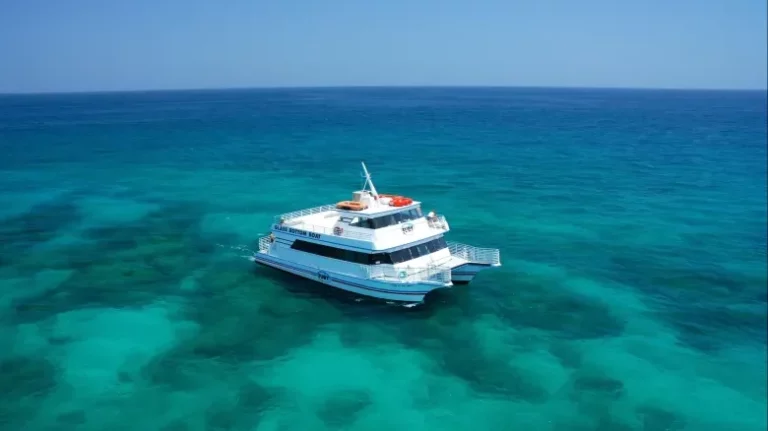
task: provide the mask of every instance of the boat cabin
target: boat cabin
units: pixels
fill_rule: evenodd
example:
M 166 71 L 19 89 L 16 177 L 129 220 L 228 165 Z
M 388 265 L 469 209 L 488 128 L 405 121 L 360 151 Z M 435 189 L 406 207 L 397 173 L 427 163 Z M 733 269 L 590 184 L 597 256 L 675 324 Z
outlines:
M 379 194 L 372 190 L 362 190 L 353 192 L 353 200 L 339 202 L 336 206 L 339 216 L 339 222 L 351 226 L 369 229 L 378 229 L 422 218 L 423 214 L 419 202 L 403 196 L 383 194 Z
M 423 215 L 420 206 L 415 208 L 407 209 L 392 213 L 383 215 L 370 216 L 362 215 L 351 215 L 345 214 L 341 215 L 339 221 L 347 224 L 351 226 L 372 229 L 378 229 L 414 220 L 420 219 Z

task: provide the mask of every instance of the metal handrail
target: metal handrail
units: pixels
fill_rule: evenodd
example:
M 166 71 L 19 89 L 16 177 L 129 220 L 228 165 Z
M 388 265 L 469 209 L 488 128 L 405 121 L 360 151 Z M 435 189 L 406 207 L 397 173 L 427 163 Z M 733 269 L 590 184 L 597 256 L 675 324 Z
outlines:
M 451 282 L 451 269 L 445 267 L 433 266 L 413 268 L 407 267 L 396 267 L 390 264 L 370 265 L 366 265 L 358 264 L 367 278 L 377 280 L 384 280 L 392 282 L 404 283 L 423 282 L 435 282 L 443 284 Z M 259 253 L 268 253 L 273 243 L 269 236 L 263 236 L 258 239 Z
M 264 236 L 259 238 L 258 242 L 259 252 L 266 253 L 269 251 L 272 243 L 269 236 Z
M 335 236 L 365 240 L 371 240 L 373 237 L 373 233 L 365 232 L 351 231 L 347 229 L 337 230 L 333 228 L 303 223 L 297 225 L 294 229 L 298 230 Z
M 469 245 L 453 242 L 447 242 L 451 255 L 464 259 L 471 262 L 494 265 L 500 265 L 500 254 L 499 249 L 474 247 Z
M 335 205 L 324 205 L 307 209 L 299 210 L 287 213 L 281 215 L 275 216 L 275 221 L 288 221 L 297 218 L 309 215 L 330 211 L 335 211 L 336 209 Z
M 352 231 L 344 229 L 340 230 L 329 227 L 322 226 L 305 223 L 297 223 L 292 228 L 298 230 L 335 236 L 365 240 L 371 240 L 373 237 L 373 233 Z M 280 224 L 285 224 L 290 221 L 301 217 L 326 212 L 335 212 L 336 208 L 335 205 L 326 205 L 287 213 L 275 217 L 275 221 Z
M 433 218 L 427 218 L 429 227 L 441 230 L 447 230 L 448 226 L 445 216 L 441 215 L 437 215 Z
M 363 269 L 369 279 L 381 279 L 404 283 L 429 281 L 441 283 L 447 283 L 451 281 L 451 272 L 450 268 L 440 267 L 419 267 L 421 268 L 395 267 L 394 265 L 382 264 L 380 265 L 360 265 Z

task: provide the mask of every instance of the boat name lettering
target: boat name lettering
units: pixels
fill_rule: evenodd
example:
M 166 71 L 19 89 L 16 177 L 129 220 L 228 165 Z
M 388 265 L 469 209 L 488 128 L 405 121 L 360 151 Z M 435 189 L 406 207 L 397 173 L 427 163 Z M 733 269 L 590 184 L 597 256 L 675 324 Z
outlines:
M 279 225 L 275 225 L 275 230 L 283 231 L 294 234 L 306 236 L 317 239 L 321 238 L 321 235 L 319 234 L 302 230 Z

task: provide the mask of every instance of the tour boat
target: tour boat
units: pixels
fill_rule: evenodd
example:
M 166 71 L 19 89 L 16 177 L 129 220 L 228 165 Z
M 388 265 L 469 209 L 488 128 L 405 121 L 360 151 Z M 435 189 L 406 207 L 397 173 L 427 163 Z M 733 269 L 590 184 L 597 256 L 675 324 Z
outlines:
M 258 252 L 253 252 L 252 261 L 334 287 L 361 295 L 394 301 L 418 303 L 431 291 L 468 283 L 483 269 L 501 266 L 499 249 L 483 248 L 447 241 L 443 236 L 450 230 L 445 216 L 433 213 L 423 214 L 420 202 L 406 196 L 378 193 L 363 161 L 365 183 L 362 190 L 352 192 L 352 199 L 335 204 L 301 210 L 277 216 L 269 234 L 258 239 Z

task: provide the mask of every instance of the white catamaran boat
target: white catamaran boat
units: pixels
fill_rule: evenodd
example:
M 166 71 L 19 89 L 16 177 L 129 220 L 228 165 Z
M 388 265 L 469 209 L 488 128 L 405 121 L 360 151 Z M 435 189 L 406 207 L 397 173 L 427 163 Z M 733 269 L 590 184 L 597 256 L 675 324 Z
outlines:
M 409 302 L 421 302 L 426 294 L 435 289 L 447 288 L 459 283 L 468 283 L 483 269 L 501 266 L 499 249 L 481 248 L 447 241 L 443 238 L 450 228 L 444 216 L 431 213 L 423 215 L 420 202 L 401 196 L 378 194 L 364 163 L 362 163 L 365 179 L 363 190 L 353 192 L 352 200 L 294 212 L 277 216 L 269 235 L 259 239 L 259 250 L 251 256 L 252 261 L 358 294 L 389 300 Z

